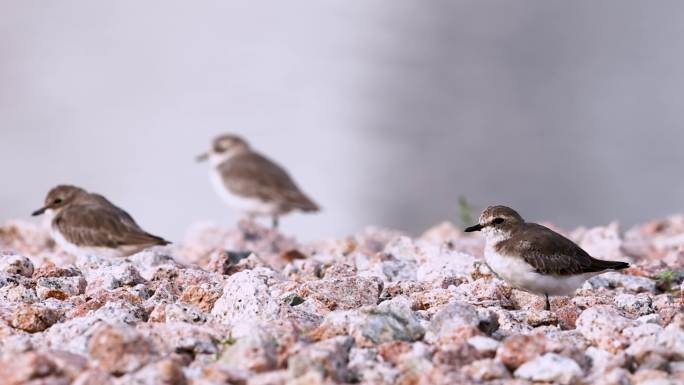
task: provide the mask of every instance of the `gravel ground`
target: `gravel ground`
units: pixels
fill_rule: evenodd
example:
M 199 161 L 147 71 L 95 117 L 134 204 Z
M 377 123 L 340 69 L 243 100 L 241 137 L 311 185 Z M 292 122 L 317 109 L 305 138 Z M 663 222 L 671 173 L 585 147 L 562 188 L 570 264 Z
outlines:
M 545 311 L 543 298 L 516 290 L 494 277 L 482 263 L 483 240 L 477 236 L 466 236 L 454 225 L 444 222 L 416 239 L 392 230 L 369 228 L 347 238 L 301 244 L 283 234 L 245 221 L 232 230 L 202 223 L 192 226 L 183 242 L 167 247 L 153 248 L 125 259 L 75 258 L 57 249 L 44 228 L 27 222 L 9 222 L 0 227 L 0 285 L 0 384 L 303 384 L 528 384 L 532 383 L 650 385 L 684 384 L 684 318 L 682 298 L 684 271 L 684 217 L 676 216 L 621 232 L 617 224 L 590 229 L 577 229 L 568 235 L 597 258 L 629 261 L 634 266 L 619 273 L 607 273 L 591 279 L 572 297 L 553 298 L 551 311 Z

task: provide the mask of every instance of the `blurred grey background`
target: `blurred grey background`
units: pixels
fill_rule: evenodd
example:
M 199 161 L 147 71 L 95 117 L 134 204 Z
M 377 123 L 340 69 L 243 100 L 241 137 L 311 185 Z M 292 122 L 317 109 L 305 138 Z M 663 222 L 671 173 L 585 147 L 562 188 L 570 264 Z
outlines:
M 104 194 L 131 213 L 149 231 L 177 240 L 194 220 L 208 220 L 231 225 L 239 216 L 221 204 L 207 182 L 207 165 L 192 161 L 218 132 L 242 133 L 253 145 L 288 168 L 302 187 L 325 208 L 320 215 L 293 215 L 282 222 L 284 230 L 305 239 L 349 234 L 373 223 L 417 233 L 446 218 L 458 223 L 458 195 L 464 195 L 475 204 L 505 203 L 517 208 L 528 219 L 554 221 L 563 226 L 604 224 L 616 218 L 626 225 L 681 211 L 684 206 L 684 1 L 481 1 L 356 0 L 265 2 L 243 1 L 69 1 L 3 0 L 0 4 L 0 157 L 1 168 L 0 219 L 23 218 L 40 206 L 47 190 L 57 183 L 73 183 Z

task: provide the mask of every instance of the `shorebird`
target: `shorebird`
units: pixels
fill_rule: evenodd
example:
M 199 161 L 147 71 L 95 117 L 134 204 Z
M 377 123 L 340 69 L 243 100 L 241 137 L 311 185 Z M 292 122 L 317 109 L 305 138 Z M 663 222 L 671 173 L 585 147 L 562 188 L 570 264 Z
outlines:
M 134 254 L 146 248 L 158 245 L 167 245 L 169 242 L 157 236 L 148 233 L 141 229 L 131 216 L 126 212 L 110 202 L 102 195 L 90 193 L 79 187 L 67 185 L 60 185 L 51 189 L 48 193 L 43 207 L 31 214 L 35 216 L 45 213 L 51 217 L 51 234 L 56 243 L 69 253 L 78 256 L 95 255 L 109 257 L 122 257 Z
M 533 293 L 545 296 L 546 301 L 545 306 L 546 310 L 550 310 L 549 296 L 571 295 L 585 280 L 609 270 L 619 270 L 627 268 L 629 264 L 624 262 L 600 260 L 592 257 L 575 243 L 547 227 L 534 223 L 525 222 L 515 210 L 505 206 L 490 206 L 480 215 L 478 224 L 465 229 L 466 232 L 483 231 L 486 241 L 484 255 L 487 265 L 497 276 L 516 288 Z
M 246 141 L 236 135 L 223 135 L 214 139 L 210 150 L 197 158 L 198 162 L 207 160 L 211 163 L 210 180 L 216 192 L 227 205 L 244 212 L 252 219 L 257 216 L 271 216 L 273 227 L 277 229 L 279 216 L 286 214 L 293 211 L 314 212 L 319 211 L 319 206 L 303 193 L 285 170 L 269 159 L 253 150 Z

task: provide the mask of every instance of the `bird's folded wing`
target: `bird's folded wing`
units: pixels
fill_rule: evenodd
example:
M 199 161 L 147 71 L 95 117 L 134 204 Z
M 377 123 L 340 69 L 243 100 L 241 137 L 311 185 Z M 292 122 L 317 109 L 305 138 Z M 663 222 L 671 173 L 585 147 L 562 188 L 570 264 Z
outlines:
M 625 263 L 599 260 L 591 256 L 575 243 L 559 234 L 541 225 L 527 224 L 536 228 L 524 230 L 509 239 L 510 247 L 515 249 L 515 253 L 520 256 L 538 272 L 542 274 L 557 275 L 562 276 L 604 271 L 608 269 L 624 267 Z
M 113 248 L 125 245 L 140 245 L 167 244 L 168 242 L 159 237 L 153 235 L 146 232 L 139 227 L 129 214 L 113 205 L 104 207 L 101 205 L 85 203 L 71 206 L 60 213 L 55 219 L 53 224 L 67 241 L 79 246 L 100 247 L 106 247 Z
M 287 206 L 312 209 L 317 207 L 298 187 L 287 172 L 269 159 L 257 153 L 251 152 L 236 156 L 219 167 L 226 188 L 233 193 L 240 196 L 256 198 L 265 201 L 277 202 Z

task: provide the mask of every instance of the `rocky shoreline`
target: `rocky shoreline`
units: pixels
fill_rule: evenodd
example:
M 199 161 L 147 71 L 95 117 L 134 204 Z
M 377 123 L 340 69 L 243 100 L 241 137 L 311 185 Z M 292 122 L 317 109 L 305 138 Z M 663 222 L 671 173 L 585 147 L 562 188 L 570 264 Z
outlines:
M 75 258 L 58 250 L 43 227 L 24 222 L 9 222 L 0 227 L 0 320 L 0 384 L 247 384 L 251 385 L 360 383 L 365 384 L 521 384 L 539 383 L 617 385 L 648 385 L 684 384 L 684 216 L 674 216 L 621 232 L 617 224 L 574 231 L 568 235 L 597 258 L 628 261 L 634 265 L 621 273 L 607 273 L 589 280 L 572 298 L 553 298 L 551 311 L 543 310 L 544 299 L 512 288 L 496 278 L 482 264 L 482 238 L 466 235 L 449 223 L 438 225 L 416 239 L 396 231 L 369 228 L 347 238 L 302 244 L 278 232 L 244 221 L 233 229 L 199 224 L 192 227 L 182 243 L 150 249 L 125 259 Z

